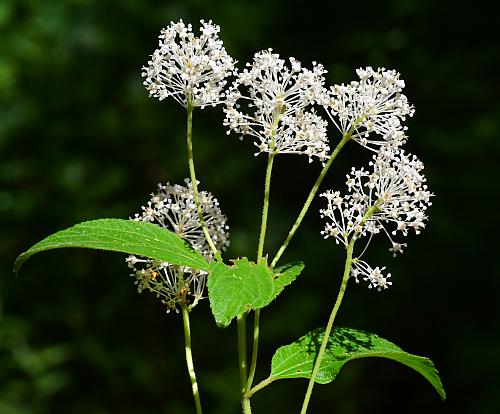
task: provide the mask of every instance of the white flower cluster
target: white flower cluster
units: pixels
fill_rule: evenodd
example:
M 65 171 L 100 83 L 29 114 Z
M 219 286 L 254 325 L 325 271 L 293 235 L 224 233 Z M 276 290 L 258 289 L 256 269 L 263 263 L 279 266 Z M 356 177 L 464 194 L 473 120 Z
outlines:
M 370 237 L 361 256 L 366 249 L 373 235 L 382 232 L 388 237 L 392 245 L 389 250 L 395 255 L 402 252 L 406 244 L 394 242 L 393 236 L 399 235 L 406 236 L 411 228 L 418 234 L 425 227 L 426 211 L 431 204 L 430 199 L 432 195 L 428 190 L 425 177 L 422 172 L 424 166 L 416 156 L 405 154 L 402 149 L 387 146 L 381 148 L 370 163 L 370 170 L 353 168 L 347 178 L 348 195 L 341 196 L 339 191 L 328 191 L 320 195 L 327 199 L 327 208 L 320 210 L 320 215 L 328 220 L 321 234 L 326 238 L 333 237 L 346 247 L 353 237 L 357 239 L 366 236 Z M 377 272 L 369 267 L 366 263 L 359 261 L 353 271 L 356 275 L 361 272 L 374 288 L 383 285 L 375 281 L 380 275 L 381 269 L 376 268 Z
M 357 284 L 359 281 L 358 277 L 362 277 L 364 281 L 369 281 L 369 288 L 375 288 L 379 291 L 387 288 L 392 285 L 392 282 L 388 280 L 391 276 L 390 272 L 385 275 L 382 273 L 385 269 L 385 267 L 380 268 L 378 267 L 372 268 L 369 264 L 364 261 L 360 260 L 353 261 L 353 267 L 351 271 L 351 276 L 356 280 Z
M 284 61 L 270 49 L 255 54 L 252 63 L 247 63 L 247 67 L 240 73 L 227 94 L 224 125 L 229 128 L 228 134 L 233 131 L 241 135 L 249 135 L 257 139 L 254 142 L 260 152 L 274 153 L 305 154 L 311 159 L 314 155 L 323 161 L 327 158 L 329 150 L 326 132 L 327 122 L 315 113 L 309 106 L 323 99 L 325 70 L 323 66 L 314 62 L 311 70 L 302 67 L 300 62 L 293 58 L 289 59 L 289 68 Z
M 174 232 L 186 241 L 209 260 L 213 259 L 213 254 L 209 247 L 202 230 L 193 194 L 192 183 L 186 178 L 186 186 L 174 185 L 159 185 L 159 190 L 142 209 L 142 214 L 136 214 L 133 220 L 151 222 Z M 200 270 L 195 270 L 188 267 L 174 265 L 147 258 L 139 258 L 132 255 L 127 258 L 127 262 L 133 272 L 139 292 L 146 289 L 156 294 L 167 307 L 167 311 L 177 310 L 177 306 L 190 304 L 194 305 L 202 298 L 206 280 L 207 273 Z M 202 212 L 210 237 L 218 250 L 224 250 L 229 245 L 226 218 L 220 210 L 218 201 L 208 192 L 203 191 L 199 193 Z
M 143 67 L 142 75 L 145 79 L 144 84 L 152 97 L 156 97 L 162 100 L 170 96 L 186 108 L 189 103 L 195 107 L 214 106 L 220 102 L 224 95 L 223 90 L 226 84 L 226 78 L 233 73 L 235 61 L 227 54 L 222 42 L 218 37 L 221 28 L 211 22 L 201 20 L 200 37 L 196 37 L 193 33 L 191 24 L 185 25 L 182 20 L 176 23 L 172 22 L 166 29 L 162 29 L 159 39 L 159 47 L 153 54 L 147 66 Z
M 246 135 L 252 136 L 259 152 L 298 154 L 308 155 L 310 163 L 315 156 L 323 162 L 330 156 L 327 134 L 327 122 L 313 110 L 312 104 L 322 104 L 330 118 L 342 134 L 352 133 L 352 138 L 364 146 L 375 151 L 381 146 L 388 145 L 398 147 L 406 142 L 405 127 L 402 122 L 414 113 L 414 109 L 402 92 L 405 84 L 396 71 L 383 68 L 361 68 L 357 70 L 358 80 L 351 83 L 331 86 L 329 90 L 324 87 L 326 71 L 321 64 L 314 62 L 312 69 L 305 68 L 294 58 L 289 58 L 289 65 L 270 49 L 258 52 L 244 70 L 237 74 L 235 62 L 227 53 L 219 37 L 220 27 L 212 23 L 201 20 L 200 37 L 195 36 L 191 25 L 179 20 L 161 31 L 159 45 L 142 71 L 145 85 L 151 96 L 163 99 L 171 96 L 183 106 L 204 107 L 225 102 L 225 115 L 224 125 L 242 137 Z M 227 77 L 235 74 L 236 80 L 226 93 Z
M 414 112 L 413 106 L 409 104 L 406 96 L 401 93 L 405 83 L 396 71 L 383 68 L 374 69 L 369 67 L 357 69 L 358 81 L 353 81 L 347 85 L 343 84 L 330 87 L 323 100 L 323 105 L 331 119 L 341 133 L 345 134 L 352 130 L 352 138 L 369 149 L 376 150 L 380 147 L 388 144 L 395 147 L 402 145 L 406 140 L 405 130 L 408 129 L 401 124 L 408 116 L 412 116 Z

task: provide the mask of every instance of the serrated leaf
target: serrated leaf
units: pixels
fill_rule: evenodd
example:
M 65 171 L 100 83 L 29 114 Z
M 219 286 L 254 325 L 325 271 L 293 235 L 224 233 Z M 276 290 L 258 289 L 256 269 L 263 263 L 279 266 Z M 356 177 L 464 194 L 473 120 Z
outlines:
M 430 359 L 407 353 L 391 342 L 371 333 L 348 328 L 335 328 L 330 335 L 326 352 L 323 358 L 315 381 L 320 384 L 325 384 L 333 381 L 342 367 L 351 360 L 368 357 L 383 357 L 399 362 L 413 369 L 426 378 L 444 400 L 446 396 L 438 373 Z M 297 378 L 310 378 L 314 362 L 322 341 L 324 329 L 320 328 L 312 331 L 291 344 L 279 348 L 272 359 L 271 379 Z
M 273 280 L 273 273 L 268 267 L 265 261 L 262 261 L 258 264 L 251 262 L 246 258 L 233 260 L 233 265 L 228 266 L 221 262 L 213 262 L 210 266 L 210 273 L 208 279 L 208 289 L 211 309 L 216 321 L 217 325 L 224 328 L 229 325 L 232 319 L 237 316 L 252 309 L 259 309 L 269 304 L 274 297 L 275 287 Z
M 274 277 L 273 281 L 275 290 L 273 299 L 283 291 L 284 287 L 290 284 L 300 275 L 303 270 L 305 266 L 303 262 L 294 262 L 274 269 Z
M 208 270 L 208 264 L 201 254 L 193 249 L 189 244 L 174 233 L 156 225 L 147 222 L 117 219 L 99 219 L 78 224 L 70 228 L 54 233 L 33 246 L 17 258 L 14 265 L 14 270 L 17 274 L 26 260 L 36 253 L 59 248 L 86 248 L 113 251 L 143 256 L 179 265 L 190 267 L 194 269 Z

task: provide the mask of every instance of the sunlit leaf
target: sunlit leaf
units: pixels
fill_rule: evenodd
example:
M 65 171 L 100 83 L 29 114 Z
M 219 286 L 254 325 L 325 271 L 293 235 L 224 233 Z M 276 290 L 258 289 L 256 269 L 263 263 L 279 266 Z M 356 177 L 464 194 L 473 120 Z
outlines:
M 343 366 L 348 362 L 355 359 L 370 357 L 380 357 L 394 360 L 413 369 L 426 378 L 444 400 L 446 396 L 438 373 L 430 359 L 405 352 L 393 343 L 371 333 L 348 328 L 335 328 L 330 335 L 327 348 L 322 360 L 316 379 L 317 384 L 325 384 L 333 381 Z M 289 345 L 283 346 L 278 349 L 272 359 L 271 378 L 275 380 L 289 378 L 310 378 L 316 356 L 319 350 L 323 336 L 324 328 L 313 330 Z
M 215 319 L 218 326 L 223 327 L 228 326 L 232 319 L 237 316 L 252 309 L 259 309 L 269 304 L 274 297 L 275 287 L 273 279 L 273 273 L 268 267 L 265 261 L 261 261 L 258 265 L 245 258 L 232 261 L 234 265 L 226 265 L 221 262 L 215 262 L 210 265 L 210 274 L 208 280 L 208 288 L 211 307 Z
M 117 219 L 99 219 L 78 224 L 70 228 L 52 234 L 33 246 L 17 258 L 14 265 L 14 270 L 17 274 L 24 262 L 37 253 L 59 248 L 86 248 L 120 252 L 152 258 L 174 264 L 190 267 L 194 269 L 208 270 L 208 264 L 201 254 L 194 250 L 189 244 L 174 233 L 156 225 L 140 221 Z

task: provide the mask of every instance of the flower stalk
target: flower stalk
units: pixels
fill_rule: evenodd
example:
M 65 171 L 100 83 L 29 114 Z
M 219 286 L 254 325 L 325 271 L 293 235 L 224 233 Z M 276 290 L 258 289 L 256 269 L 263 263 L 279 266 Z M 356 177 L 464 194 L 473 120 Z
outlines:
M 346 257 L 343 276 L 339 292 L 329 318 L 318 353 L 316 358 L 301 409 L 300 414 L 306 414 L 311 395 L 318 372 L 327 347 L 329 338 L 333 327 L 334 322 L 345 293 L 349 277 L 351 276 L 351 270 L 353 262 L 353 251 L 356 240 L 359 233 L 357 231 L 351 238 L 346 249 Z M 361 223 L 364 224 L 372 215 L 378 211 L 378 206 L 375 204 L 369 208 L 363 216 Z
M 192 184 L 194 198 L 202 230 L 204 234 L 208 244 L 214 255 L 217 255 L 218 250 L 215 246 L 209 233 L 204 219 L 203 214 L 201 207 L 197 184 L 194 162 L 192 139 L 192 119 L 194 107 L 189 99 L 188 101 L 187 110 L 187 141 L 188 159 L 189 171 Z
M 261 226 L 258 245 L 257 258 L 257 263 L 260 262 L 263 256 L 263 252 L 264 246 L 267 227 L 269 204 L 269 200 L 271 180 L 271 176 L 273 165 L 274 158 L 277 153 L 271 152 L 268 157 L 265 180 L 264 195 L 264 199 L 262 213 Z
M 264 191 L 264 197 L 262 213 L 261 226 L 258 245 L 257 258 L 257 264 L 262 260 L 266 234 L 268 217 L 270 193 L 271 179 L 274 158 L 276 154 L 275 152 L 271 152 L 268 157 L 265 180 Z M 260 331 L 260 309 L 256 309 L 254 313 L 254 326 L 253 331 L 252 354 L 250 366 L 243 394 L 244 413 L 246 413 L 245 408 L 250 411 L 250 400 L 246 393 L 251 389 L 256 370 Z
M 349 277 L 352 264 L 352 256 L 355 239 L 353 237 L 348 245 L 343 277 L 338 295 L 328 321 L 320 347 L 307 388 L 300 414 L 306 414 L 308 406 L 314 385 L 319 369 L 322 360 L 328 343 L 329 338 L 338 310 L 343 299 Z

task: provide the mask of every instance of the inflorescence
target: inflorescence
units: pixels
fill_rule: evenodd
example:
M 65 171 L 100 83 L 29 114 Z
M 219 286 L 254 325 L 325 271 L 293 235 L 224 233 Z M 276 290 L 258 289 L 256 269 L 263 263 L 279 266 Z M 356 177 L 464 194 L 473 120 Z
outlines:
M 159 39 L 159 48 L 152 54 L 147 66 L 143 67 L 142 75 L 145 79 L 144 84 L 152 97 L 156 97 L 162 100 L 170 96 L 186 108 L 189 104 L 195 107 L 202 107 L 219 104 L 224 96 L 224 89 L 227 77 L 233 74 L 235 62 L 227 53 L 222 42 L 218 37 L 221 28 L 211 22 L 201 21 L 201 34 L 198 38 L 193 34 L 191 24 L 185 25 L 181 19 L 178 23 L 171 23 L 166 29 L 162 29 Z
M 353 168 L 347 178 L 348 194 L 342 196 L 339 191 L 327 191 L 320 195 L 327 199 L 327 207 L 319 212 L 328 221 L 321 233 L 326 239 L 332 237 L 346 248 L 352 239 L 367 238 L 366 246 L 360 255 L 353 259 L 351 275 L 357 281 L 360 276 L 373 288 L 380 290 L 388 287 L 390 274 L 382 275 L 385 268 L 373 267 L 361 259 L 374 234 L 383 233 L 389 238 L 393 255 L 402 252 L 407 244 L 394 241 L 395 236 L 406 236 L 412 228 L 417 235 L 425 226 L 427 208 L 431 204 L 421 161 L 400 148 L 407 141 L 405 119 L 414 115 L 414 108 L 402 92 L 406 84 L 397 71 L 368 67 L 356 70 L 359 80 L 325 88 L 325 68 L 315 61 L 309 70 L 293 57 L 288 62 L 270 49 L 258 52 L 242 71 L 235 69 L 235 61 L 227 53 L 218 37 L 220 27 L 210 22 L 201 21 L 200 38 L 193 35 L 191 26 L 180 22 L 171 24 L 161 32 L 159 46 L 142 72 L 144 83 L 151 96 L 161 99 L 171 96 L 185 107 L 201 107 L 223 103 L 225 115 L 224 124 L 230 132 L 252 137 L 259 153 L 306 154 L 311 162 L 315 156 L 323 163 L 331 157 L 327 134 L 327 121 L 315 112 L 315 106 L 321 106 L 344 138 L 352 139 L 375 153 L 368 170 Z M 186 186 L 160 186 L 160 190 L 135 219 L 155 222 L 176 232 L 207 258 L 212 258 L 197 215 L 191 185 L 188 181 Z M 206 275 L 202 272 L 131 256 L 128 261 L 135 273 L 139 290 L 146 288 L 156 292 L 171 310 L 186 297 L 185 292 L 194 297 L 194 304 L 202 296 Z M 208 232 L 219 250 L 227 245 L 225 218 L 221 213 L 216 201 L 209 193 L 201 192 L 200 197 Z M 236 77 L 231 86 L 225 91 L 228 76 Z
M 394 236 L 406 236 L 411 228 L 417 235 L 425 227 L 426 211 L 431 204 L 430 199 L 432 195 L 428 190 L 425 177 L 422 173 L 423 164 L 416 156 L 404 153 L 402 149 L 387 146 L 381 148 L 370 163 L 370 170 L 353 168 L 347 178 L 348 194 L 343 196 L 337 191 L 328 191 L 320 195 L 327 199 L 327 208 L 319 210 L 321 215 L 327 222 L 321 234 L 326 238 L 332 237 L 336 239 L 337 244 L 342 243 L 346 248 L 352 238 L 358 239 L 368 235 L 368 240 L 362 255 L 374 235 L 380 233 L 386 234 L 391 244 L 390 251 L 395 255 L 402 252 L 407 243 L 394 242 Z M 380 273 L 382 269 L 377 268 L 373 269 L 365 262 L 360 260 L 354 260 L 352 275 L 356 278 L 360 274 L 370 281 L 370 287 L 386 288 L 389 283 L 385 283 Z
M 189 306 L 194 307 L 203 296 L 207 273 L 203 271 L 146 258 L 141 258 L 131 255 L 126 259 L 129 266 L 133 271 L 132 275 L 139 291 L 148 290 L 156 294 L 167 307 L 167 311 L 178 310 L 178 306 Z M 134 220 L 150 222 L 172 231 L 185 240 L 208 260 L 213 260 L 213 253 L 209 247 L 202 230 L 193 194 L 192 183 L 186 179 L 186 186 L 176 185 L 158 185 L 158 191 L 142 209 L 142 213 L 135 215 Z M 218 251 L 223 251 L 229 245 L 226 218 L 221 212 L 218 201 L 211 193 L 203 191 L 199 193 L 201 208 L 204 220 L 211 238 Z
M 247 63 L 246 67 L 237 77 L 227 95 L 225 111 L 226 115 L 224 123 L 229 129 L 228 134 L 233 131 L 243 136 L 248 135 L 256 138 L 254 142 L 260 152 L 273 153 L 304 154 L 308 156 L 310 161 L 314 155 L 323 161 L 328 157 L 329 149 L 326 131 L 327 122 L 313 111 L 311 105 L 323 99 L 325 70 L 323 66 L 314 62 L 311 70 L 303 67 L 300 62 L 293 58 L 289 58 L 289 65 L 270 49 L 255 54 L 252 63 Z
M 374 69 L 369 67 L 356 69 L 360 81 L 353 81 L 347 85 L 343 84 L 331 86 L 324 96 L 323 104 L 331 120 L 342 134 L 346 134 L 352 129 L 352 138 L 364 146 L 375 151 L 382 146 L 388 145 L 397 147 L 405 143 L 407 138 L 405 134 L 407 128 L 401 124 L 408 116 L 413 116 L 414 112 L 413 106 L 409 104 L 406 96 L 401 93 L 405 84 L 396 71 L 383 68 Z M 377 137 L 373 136 L 372 131 Z

